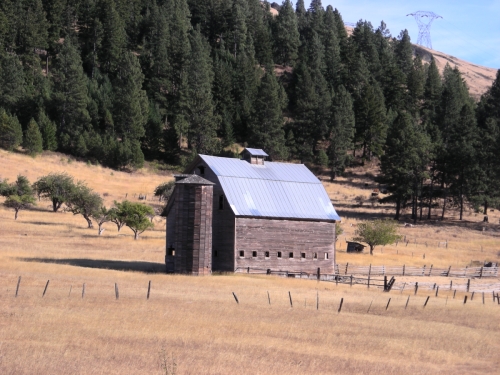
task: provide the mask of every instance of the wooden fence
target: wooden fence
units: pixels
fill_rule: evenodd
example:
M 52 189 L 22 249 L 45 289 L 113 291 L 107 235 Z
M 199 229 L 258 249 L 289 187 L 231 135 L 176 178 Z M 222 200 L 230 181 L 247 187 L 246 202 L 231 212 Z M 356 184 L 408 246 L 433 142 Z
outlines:
M 345 264 L 335 264 L 335 274 L 340 275 L 363 275 L 386 276 L 437 276 L 454 277 L 473 278 L 494 277 L 498 277 L 498 267 L 478 267 L 452 268 L 451 266 L 447 268 L 439 268 L 431 266 L 429 267 L 426 266 L 420 267 L 401 265 L 403 266 L 375 266 L 371 265 L 367 266 L 360 266 L 347 263 Z

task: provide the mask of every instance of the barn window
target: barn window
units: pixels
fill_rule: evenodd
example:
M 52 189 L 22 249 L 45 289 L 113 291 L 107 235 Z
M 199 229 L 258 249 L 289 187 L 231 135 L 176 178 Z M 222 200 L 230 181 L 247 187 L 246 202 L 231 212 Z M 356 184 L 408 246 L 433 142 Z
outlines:
M 294 253 L 292 252 L 289 253 L 289 258 L 292 259 L 290 258 L 294 258 Z
M 240 251 L 239 254 L 239 255 L 242 259 L 244 256 L 244 251 Z
M 306 253 L 304 252 L 301 253 L 301 258 L 304 259 L 306 258 Z
M 252 251 L 252 256 L 253 258 L 257 258 L 257 251 Z
M 277 258 L 281 258 L 280 259 L 282 258 L 282 253 L 283 252 L 279 251 L 277 253 Z
M 171 247 L 168 249 L 168 255 L 171 256 L 175 256 L 175 249 Z
M 224 208 L 224 195 L 220 195 L 219 198 L 219 210 L 223 210 Z
M 328 253 L 324 253 L 324 259 L 327 260 L 329 259 L 329 257 Z
M 265 257 L 267 260 L 270 256 L 270 255 L 269 251 L 266 251 L 265 253 Z
M 313 259 L 317 259 L 318 257 L 317 253 L 314 253 L 313 258 Z
M 214 257 L 218 257 L 218 253 L 216 249 L 214 252 Z
M 206 175 L 205 174 L 205 167 L 203 166 L 198 166 L 199 171 L 199 175 L 202 176 Z

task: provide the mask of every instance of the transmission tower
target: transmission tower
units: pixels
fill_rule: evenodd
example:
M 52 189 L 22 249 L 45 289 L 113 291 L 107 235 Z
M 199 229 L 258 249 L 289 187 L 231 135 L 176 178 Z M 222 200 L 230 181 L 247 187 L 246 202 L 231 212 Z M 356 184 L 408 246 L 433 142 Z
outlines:
M 432 49 L 432 45 L 431 41 L 430 30 L 431 25 L 434 19 L 444 18 L 434 13 L 429 11 L 417 11 L 417 12 L 406 15 L 409 16 L 414 16 L 415 19 L 419 28 L 419 33 L 417 43 L 418 44 L 426 47 Z

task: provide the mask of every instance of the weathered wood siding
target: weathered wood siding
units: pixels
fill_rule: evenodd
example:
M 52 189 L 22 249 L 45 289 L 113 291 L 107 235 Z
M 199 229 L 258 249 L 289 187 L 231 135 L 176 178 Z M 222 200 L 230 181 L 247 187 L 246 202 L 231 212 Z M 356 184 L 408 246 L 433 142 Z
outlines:
M 214 183 L 213 190 L 213 202 L 212 235 L 213 240 L 212 245 L 212 267 L 213 271 L 228 271 L 233 272 L 235 268 L 234 248 L 235 244 L 234 240 L 235 236 L 235 216 L 225 196 L 218 178 L 205 162 L 199 162 L 189 173 L 195 173 L 208 180 Z M 219 209 L 219 199 L 221 195 L 224 196 L 223 209 Z M 200 174 L 200 166 L 204 167 L 204 174 Z
M 168 216 L 173 212 L 173 229 L 170 229 L 167 221 L 167 246 L 166 263 L 168 268 L 173 263 L 173 272 L 180 273 L 187 273 L 199 275 L 210 274 L 212 269 L 211 259 L 212 239 L 213 186 L 177 184 L 174 192 L 175 196 L 174 206 Z M 169 233 L 173 239 L 175 254 L 169 254 L 169 247 L 172 242 Z
M 258 268 L 275 270 L 298 271 L 313 273 L 320 267 L 322 273 L 333 273 L 335 262 L 335 223 L 293 220 L 283 220 L 252 218 L 242 218 L 236 217 L 236 243 L 235 252 L 236 268 Z M 281 252 L 281 258 L 278 257 L 278 252 Z M 243 256 L 240 256 L 240 251 L 243 251 Z M 293 253 L 293 258 L 290 258 L 290 253 Z M 268 257 L 265 252 L 269 252 Z
M 165 258 L 166 268 L 166 272 L 170 273 L 175 271 L 174 266 L 174 260 L 173 255 L 168 253 L 174 250 L 176 243 L 175 233 L 176 223 L 175 217 L 176 215 L 176 207 L 174 203 L 174 207 L 170 211 L 167 217 L 167 223 L 166 246 L 166 254 Z

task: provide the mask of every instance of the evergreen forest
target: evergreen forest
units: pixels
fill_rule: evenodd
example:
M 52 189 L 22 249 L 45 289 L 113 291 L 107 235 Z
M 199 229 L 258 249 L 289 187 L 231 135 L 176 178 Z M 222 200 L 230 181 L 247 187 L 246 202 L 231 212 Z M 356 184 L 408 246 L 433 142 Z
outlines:
M 380 160 L 379 182 L 390 192 L 385 199 L 395 203 L 397 219 L 403 207 L 411 207 L 413 219 L 430 217 L 436 200 L 443 199 L 442 217 L 447 206 L 459 207 L 461 218 L 465 206 L 472 204 L 476 209 L 500 206 L 500 72 L 491 88 L 477 102 L 471 97 L 462 75 L 456 67 L 446 66 L 441 75 L 434 61 L 427 63 L 415 55 L 407 29 L 393 35 L 383 21 L 375 28 L 371 22 L 360 20 L 349 36 L 339 10 L 323 6 L 321 0 L 312 0 L 307 8 L 303 0 L 272 5 L 280 11 L 274 16 L 267 1 L 251 0 L 2 0 L 0 4 L 0 147 L 11 150 L 21 145 L 33 156 L 43 150 L 59 151 L 114 168 L 138 168 L 147 160 L 161 160 L 173 164 L 183 163 L 197 153 L 233 156 L 227 148 L 236 142 L 265 150 L 272 160 L 295 160 L 329 166 L 332 180 L 342 174 L 355 156 L 365 161 Z

